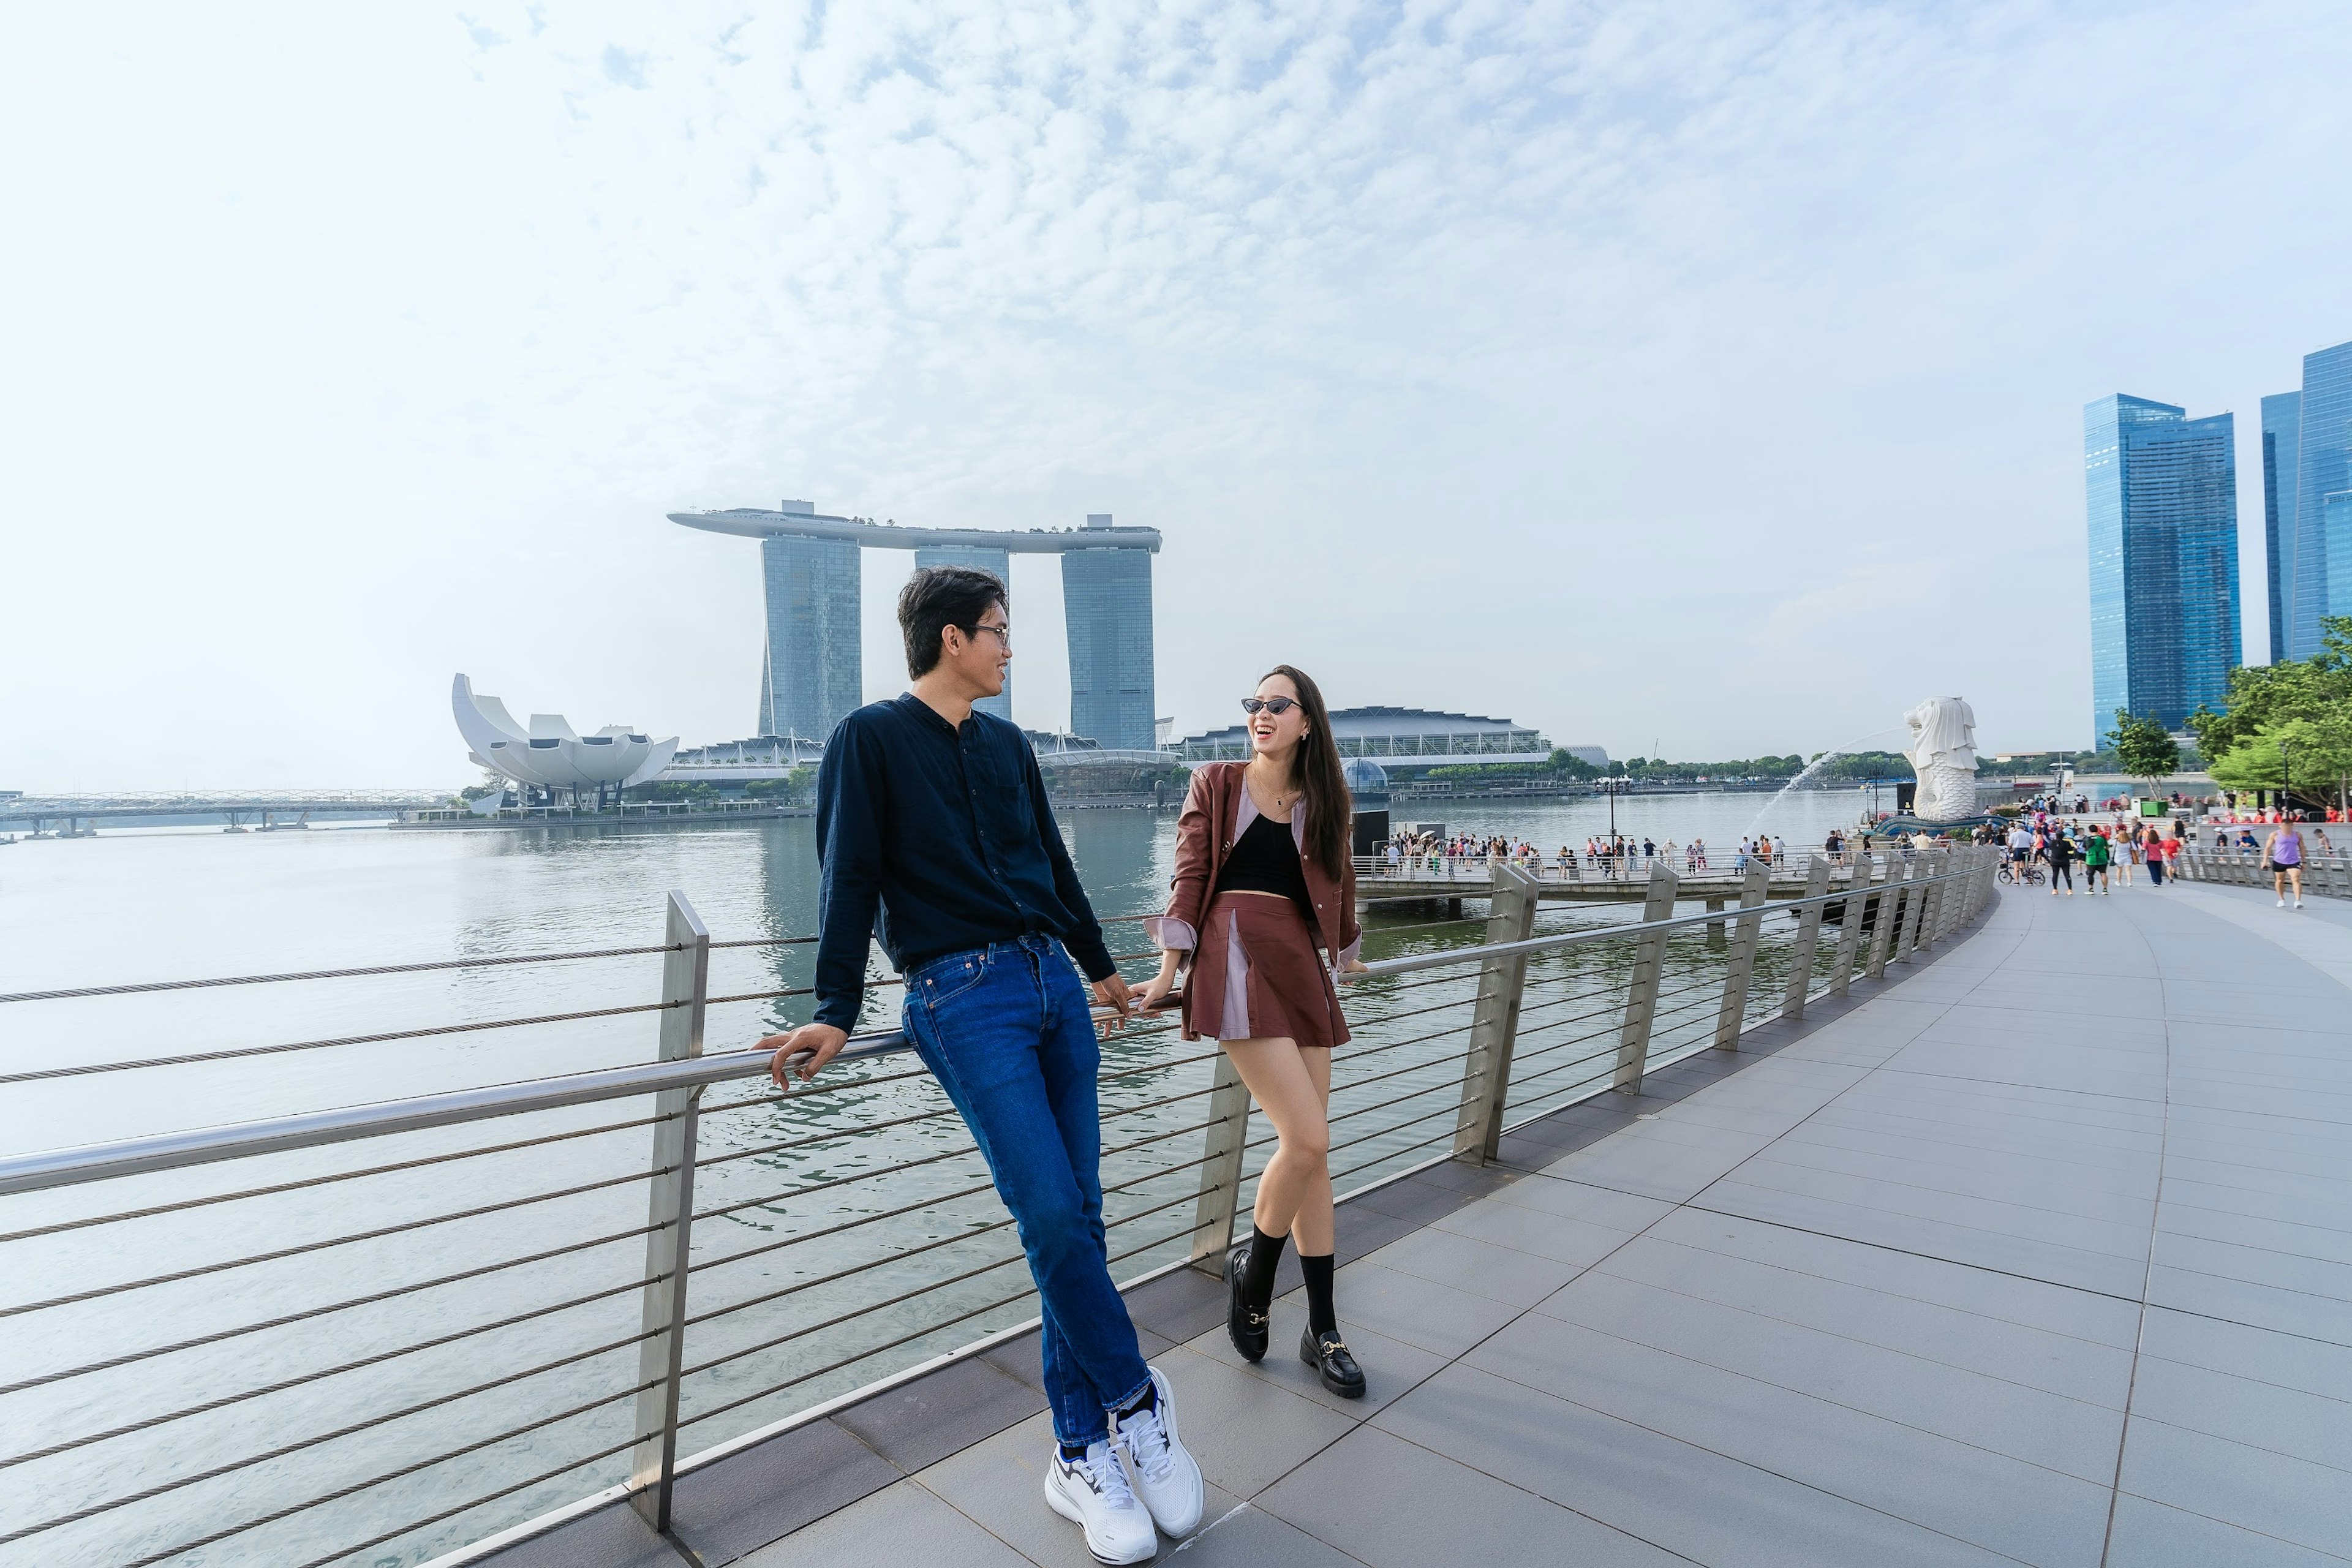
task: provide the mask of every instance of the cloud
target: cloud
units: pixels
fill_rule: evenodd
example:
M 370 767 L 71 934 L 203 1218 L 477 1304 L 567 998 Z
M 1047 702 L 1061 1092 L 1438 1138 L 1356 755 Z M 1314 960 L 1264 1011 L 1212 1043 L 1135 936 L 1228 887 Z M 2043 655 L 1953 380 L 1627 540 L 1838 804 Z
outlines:
M 166 763 L 122 737 L 164 724 L 224 781 L 263 781 L 241 704 L 268 686 L 320 783 L 460 771 L 434 695 L 462 667 L 534 703 L 723 739 L 744 727 L 759 638 L 751 553 L 667 526 L 663 511 L 805 496 L 829 510 L 929 522 L 1066 524 L 1093 510 L 1158 526 L 1161 711 L 1203 723 L 1273 658 L 1309 653 L 1335 700 L 1424 702 L 1717 755 L 1821 749 L 1944 687 L 1969 693 L 1993 744 L 2063 743 L 2087 707 L 2077 410 L 2110 389 L 2247 413 L 2307 349 L 2352 335 L 2335 282 L 2352 218 L 2330 203 L 2352 44 L 2320 5 L 2144 4 L 2078 16 L 2040 6 L 1505 4 L 1012 6 L 484 7 L 464 38 L 397 15 L 303 13 L 269 52 L 160 9 L 129 34 L 62 16 L 1 115 L 39 157 L 16 205 L 49 243 L 0 263 L 22 321 L 0 503 L 118 542 L 94 579 L 67 531 L 36 542 L 0 657 L 71 647 L 85 690 L 31 700 L 35 773 L 89 766 L 121 783 Z M 1045 604 L 1023 614 L 1022 717 L 1061 721 L 1058 631 Z M 187 637 L 172 618 L 192 598 L 254 629 Z M 888 626 L 868 637 L 869 686 L 891 683 Z M 903 560 L 869 559 L 874 621 Z M 488 555 L 526 541 L 529 574 Z

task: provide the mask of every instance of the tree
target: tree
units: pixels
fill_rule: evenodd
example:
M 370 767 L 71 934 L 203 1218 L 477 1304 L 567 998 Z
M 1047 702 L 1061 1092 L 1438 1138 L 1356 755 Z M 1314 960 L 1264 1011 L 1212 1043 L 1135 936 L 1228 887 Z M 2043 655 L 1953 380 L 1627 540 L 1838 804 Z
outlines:
M 2315 792 L 2332 787 L 2341 805 L 2352 792 L 2352 715 L 2333 715 L 2317 720 L 2290 720 L 2247 736 L 2211 766 L 2215 781 L 2232 790 L 2281 789 L 2293 785 Z
M 2112 744 L 2124 773 L 2147 784 L 2148 795 L 2157 794 L 2157 784 L 2178 770 L 2181 758 L 2179 744 L 2161 724 L 2153 720 L 2133 716 L 2126 710 L 2118 710 Z

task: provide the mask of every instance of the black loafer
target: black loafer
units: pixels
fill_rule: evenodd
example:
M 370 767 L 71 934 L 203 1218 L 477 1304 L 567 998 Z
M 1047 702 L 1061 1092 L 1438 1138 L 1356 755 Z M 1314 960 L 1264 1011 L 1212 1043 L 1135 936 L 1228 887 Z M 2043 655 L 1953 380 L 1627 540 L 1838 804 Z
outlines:
M 1318 1335 L 1310 1329 L 1303 1332 L 1299 1349 L 1301 1361 L 1318 1368 L 1324 1387 L 1344 1398 L 1360 1398 L 1365 1391 L 1365 1377 L 1339 1332 L 1329 1331 Z
M 1260 1362 L 1268 1350 L 1270 1314 L 1252 1308 L 1244 1301 L 1244 1282 L 1252 1244 L 1244 1240 L 1230 1248 L 1225 1258 L 1225 1276 L 1228 1286 L 1228 1335 L 1236 1351 L 1249 1363 Z

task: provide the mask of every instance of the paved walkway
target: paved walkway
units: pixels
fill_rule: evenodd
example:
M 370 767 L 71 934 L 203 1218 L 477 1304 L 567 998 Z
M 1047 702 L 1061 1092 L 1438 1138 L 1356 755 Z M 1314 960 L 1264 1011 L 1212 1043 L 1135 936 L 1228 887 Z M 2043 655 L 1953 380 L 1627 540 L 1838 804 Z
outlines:
M 2005 892 L 1986 922 L 1930 965 L 1763 1055 L 1710 1056 L 1643 1101 L 1591 1106 L 1507 1149 L 1507 1167 L 1341 1217 L 1388 1240 L 1339 1272 L 1341 1315 L 1374 1391 L 1356 1405 L 1328 1397 L 1286 1352 L 1305 1312 L 1295 1294 L 1276 1304 L 1275 1354 L 1253 1369 L 1231 1353 L 1209 1295 L 1155 1355 L 1181 1394 L 1186 1434 L 1212 1484 L 1208 1527 L 1167 1559 L 1203 1565 L 1538 1563 L 2220 1565 L 2352 1562 L 2352 904 L 2315 900 L 2299 917 L 2238 889 L 2138 887 L 2099 899 Z M 738 1560 L 762 1568 L 900 1563 L 1081 1565 L 1091 1559 L 1038 1495 L 1049 1431 L 1041 1414 L 920 1467 Z

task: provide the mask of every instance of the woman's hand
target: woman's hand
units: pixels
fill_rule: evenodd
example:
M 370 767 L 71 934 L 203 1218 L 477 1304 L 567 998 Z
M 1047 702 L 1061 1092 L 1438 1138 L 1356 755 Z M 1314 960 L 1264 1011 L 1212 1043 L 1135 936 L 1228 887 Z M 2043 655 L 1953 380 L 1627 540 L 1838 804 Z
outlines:
M 1343 965 L 1341 973 L 1348 974 L 1358 974 L 1369 973 L 1369 966 L 1360 959 L 1350 959 Z
M 1158 1008 L 1174 987 L 1178 973 L 1177 964 L 1180 956 L 1172 951 L 1164 954 L 1161 968 L 1142 988 L 1136 998 L 1136 1012 L 1149 1013 Z

